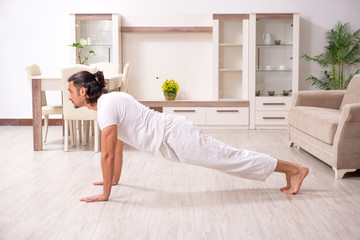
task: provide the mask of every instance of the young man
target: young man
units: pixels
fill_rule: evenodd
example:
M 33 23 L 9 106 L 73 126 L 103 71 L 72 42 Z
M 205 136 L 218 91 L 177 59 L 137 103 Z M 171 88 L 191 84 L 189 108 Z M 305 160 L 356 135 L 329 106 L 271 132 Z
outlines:
M 287 194 L 296 194 L 300 189 L 301 185 L 309 170 L 301 165 L 276 159 L 264 154 L 240 149 L 236 149 L 202 133 L 198 127 L 194 126 L 192 122 L 183 117 L 175 115 L 167 115 L 153 111 L 138 102 L 128 94 L 119 92 L 113 93 L 107 93 L 103 74 L 99 71 L 95 74 L 85 71 L 81 71 L 71 76 L 68 81 L 69 100 L 73 103 L 75 108 L 84 107 L 97 111 L 97 117 L 101 132 L 101 162 L 103 181 L 94 183 L 96 185 L 103 185 L 103 194 L 79 199 L 86 202 L 101 201 L 107 201 L 110 195 L 112 185 L 118 184 L 121 175 L 123 150 L 123 141 L 140 150 L 146 151 L 154 155 L 160 151 L 164 157 L 170 160 L 201 166 L 217 170 L 240 177 L 263 181 L 274 171 L 284 173 L 286 178 L 287 186 L 279 190 Z

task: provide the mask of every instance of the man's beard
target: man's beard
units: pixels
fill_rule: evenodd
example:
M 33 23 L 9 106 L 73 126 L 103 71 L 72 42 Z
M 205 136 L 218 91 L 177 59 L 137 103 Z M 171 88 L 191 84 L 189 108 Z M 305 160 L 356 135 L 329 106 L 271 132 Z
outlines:
M 81 106 L 79 106 L 73 103 L 75 102 L 71 101 L 72 102 L 75 109 L 81 108 L 79 107 Z

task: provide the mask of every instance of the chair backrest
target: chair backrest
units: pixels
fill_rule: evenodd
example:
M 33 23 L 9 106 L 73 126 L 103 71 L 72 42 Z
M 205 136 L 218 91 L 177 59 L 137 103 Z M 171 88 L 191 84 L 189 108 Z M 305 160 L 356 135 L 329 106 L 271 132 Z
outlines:
M 122 80 L 120 91 L 122 92 L 126 92 L 127 94 L 128 88 L 128 84 L 130 73 L 130 63 L 126 63 L 126 64 L 123 71 Z
M 98 62 L 100 63 L 96 63 L 90 64 L 90 67 L 98 67 L 96 68 L 100 71 L 103 71 L 104 75 L 107 74 L 119 74 L 120 72 L 120 65 L 116 63 L 102 62 Z
M 358 103 L 360 103 L 360 74 L 356 75 L 355 75 L 350 82 L 343 98 L 343 100 L 340 109 L 342 109 L 345 104 Z
M 68 80 L 71 75 L 80 71 L 88 71 L 94 74 L 97 70 L 97 68 L 78 64 L 62 69 L 61 68 L 62 77 L 63 91 L 63 109 L 64 119 L 67 120 L 95 120 L 97 119 L 96 112 L 85 107 L 80 107 L 82 108 L 75 109 L 74 106 L 70 100 L 68 100 L 69 95 L 68 90 L 68 84 L 69 84 Z
M 31 77 L 36 76 L 40 76 L 41 74 L 40 67 L 38 65 L 34 64 L 26 66 L 26 70 L 27 76 L 28 79 L 30 84 L 30 88 L 32 89 L 32 82 Z M 42 102 L 42 106 L 46 106 L 47 104 L 46 96 L 45 91 L 41 91 L 42 96 L 41 97 Z

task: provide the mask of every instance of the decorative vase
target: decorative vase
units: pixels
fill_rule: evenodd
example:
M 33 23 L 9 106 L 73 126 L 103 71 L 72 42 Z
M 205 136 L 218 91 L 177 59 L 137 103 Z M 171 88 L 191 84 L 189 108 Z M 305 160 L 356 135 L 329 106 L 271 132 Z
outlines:
M 175 100 L 177 93 L 175 92 L 164 92 L 165 99 L 168 100 Z

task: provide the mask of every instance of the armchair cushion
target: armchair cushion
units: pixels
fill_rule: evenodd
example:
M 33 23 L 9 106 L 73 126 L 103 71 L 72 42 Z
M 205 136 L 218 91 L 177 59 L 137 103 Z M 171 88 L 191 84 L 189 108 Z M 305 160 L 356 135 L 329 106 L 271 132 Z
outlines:
M 326 108 L 297 106 L 290 109 L 288 117 L 288 121 L 289 125 L 294 127 L 303 132 L 310 134 L 314 137 L 328 144 L 333 144 L 334 138 L 338 125 L 340 117 L 341 111 L 336 109 Z
M 347 104 L 358 103 L 360 103 L 360 75 L 355 75 L 350 82 L 347 89 L 341 104 L 340 110 L 341 109 Z
M 342 103 L 345 92 L 345 90 L 330 90 L 326 91 L 322 90 L 311 90 L 307 91 L 302 91 L 295 93 L 294 97 L 293 106 L 303 106 L 316 107 L 323 108 L 340 109 L 341 103 Z

